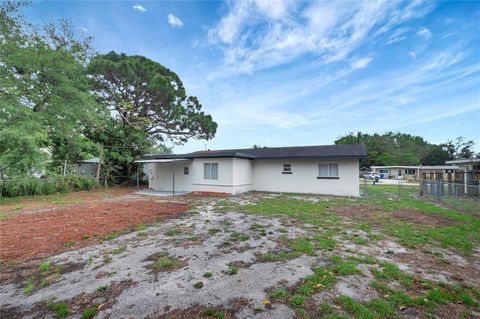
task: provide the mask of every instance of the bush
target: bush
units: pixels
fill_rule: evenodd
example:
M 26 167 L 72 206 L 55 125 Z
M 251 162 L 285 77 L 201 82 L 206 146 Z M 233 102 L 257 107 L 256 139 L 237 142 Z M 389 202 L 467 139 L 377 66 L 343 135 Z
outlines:
M 73 191 L 90 190 L 94 189 L 97 185 L 96 179 L 91 176 L 86 176 L 68 175 L 66 176 L 54 176 L 43 179 L 34 178 L 32 177 L 13 180 L 1 181 L 0 190 L 3 197 L 13 197 L 35 195 L 47 195 L 57 193 L 64 193 Z

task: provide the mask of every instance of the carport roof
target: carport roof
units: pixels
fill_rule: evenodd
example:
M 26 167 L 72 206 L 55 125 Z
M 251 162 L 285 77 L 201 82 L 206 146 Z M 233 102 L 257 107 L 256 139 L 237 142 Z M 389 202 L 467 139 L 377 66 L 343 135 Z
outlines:
M 233 157 L 251 159 L 276 159 L 289 158 L 293 159 L 324 158 L 358 158 L 366 156 L 366 152 L 365 147 L 361 144 L 343 144 L 341 145 L 329 145 L 307 146 L 279 147 L 271 147 L 240 149 L 212 150 L 197 151 L 185 154 L 148 154 L 143 156 L 142 160 L 165 159 L 173 159 L 180 158 L 184 159 L 203 158 L 210 158 Z

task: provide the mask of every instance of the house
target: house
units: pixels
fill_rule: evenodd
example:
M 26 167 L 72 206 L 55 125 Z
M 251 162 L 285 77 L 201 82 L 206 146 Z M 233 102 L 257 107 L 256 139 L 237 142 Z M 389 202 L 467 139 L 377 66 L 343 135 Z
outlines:
M 379 174 L 380 178 L 383 179 L 391 178 L 395 179 L 400 178 L 409 178 L 417 180 L 421 180 L 420 176 L 421 172 L 426 173 L 444 173 L 453 172 L 459 168 L 456 166 L 426 166 L 420 165 L 422 166 L 371 166 L 372 172 Z
M 157 190 L 173 192 L 215 192 L 235 194 L 254 190 L 259 191 L 326 194 L 350 196 L 359 196 L 359 158 L 366 156 L 364 145 L 325 145 L 317 146 L 278 147 L 221 150 L 207 150 L 184 154 L 145 155 L 141 160 L 136 162 L 148 164 L 149 188 Z
M 473 187 L 477 186 L 477 195 L 479 191 L 478 187 L 480 184 L 480 157 L 475 159 L 457 159 L 446 161 L 446 164 L 451 165 L 455 165 L 458 169 L 459 176 L 455 178 L 456 181 L 463 182 L 467 185 L 473 186 Z

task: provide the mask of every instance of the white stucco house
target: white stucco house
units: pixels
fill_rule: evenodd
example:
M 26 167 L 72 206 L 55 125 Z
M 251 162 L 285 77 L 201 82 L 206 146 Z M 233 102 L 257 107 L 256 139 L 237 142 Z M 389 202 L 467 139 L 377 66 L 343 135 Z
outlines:
M 326 194 L 349 196 L 359 196 L 359 158 L 366 156 L 364 145 L 338 145 L 279 147 L 199 151 L 186 154 L 148 154 L 136 162 L 148 164 L 149 188 L 156 190 L 174 192 L 213 192 L 235 194 L 250 191 L 284 192 Z

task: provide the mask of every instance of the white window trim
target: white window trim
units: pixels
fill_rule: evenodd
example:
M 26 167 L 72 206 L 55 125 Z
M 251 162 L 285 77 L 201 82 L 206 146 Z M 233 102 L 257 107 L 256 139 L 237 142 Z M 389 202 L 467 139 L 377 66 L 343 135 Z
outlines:
M 208 163 L 204 163 L 204 180 L 218 180 L 218 169 L 219 165 L 218 162 L 210 162 Z M 212 168 L 215 163 L 217 167 L 217 174 L 216 178 L 213 178 L 213 172 Z M 205 176 L 205 168 L 208 167 L 208 176 Z
M 339 167 L 338 163 L 319 163 L 318 166 L 318 175 L 317 179 L 339 179 Z M 326 176 L 320 175 L 320 169 L 321 165 L 327 165 L 328 167 L 328 176 Z M 337 175 L 331 175 L 330 170 L 330 165 L 336 165 L 336 167 Z

